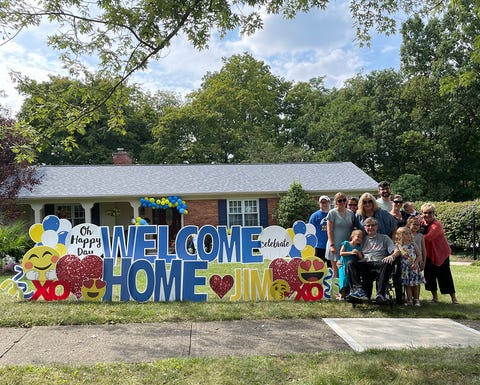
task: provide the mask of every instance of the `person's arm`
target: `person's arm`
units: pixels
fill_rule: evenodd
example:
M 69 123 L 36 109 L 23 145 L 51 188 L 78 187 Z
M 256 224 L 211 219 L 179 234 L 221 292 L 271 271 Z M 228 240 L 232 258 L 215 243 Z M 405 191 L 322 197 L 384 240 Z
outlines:
M 383 259 L 383 262 L 388 263 L 393 263 L 397 257 L 401 255 L 401 253 L 399 249 L 398 248 L 388 236 L 385 236 L 385 241 L 384 245 L 386 246 L 385 249 L 389 254 Z
M 346 249 L 344 245 L 342 245 L 340 249 L 340 256 L 348 256 L 352 255 L 352 252 L 350 252 L 346 251 Z
M 334 224 L 333 223 L 330 219 L 331 218 L 327 217 L 327 232 L 329 248 L 331 253 L 333 254 L 337 254 L 337 250 L 335 246 L 334 240 L 333 227 Z
M 426 260 L 427 256 L 427 254 L 424 237 L 422 235 L 421 239 L 422 259 L 421 269 L 422 271 L 425 267 Z
M 442 224 L 437 220 L 434 220 L 430 225 L 428 231 L 423 237 L 425 241 L 431 241 L 444 235 L 444 232 Z
M 415 258 L 415 259 L 412 264 L 412 269 L 416 270 L 418 267 L 422 265 L 422 258 L 418 248 L 416 244 L 414 242 Z

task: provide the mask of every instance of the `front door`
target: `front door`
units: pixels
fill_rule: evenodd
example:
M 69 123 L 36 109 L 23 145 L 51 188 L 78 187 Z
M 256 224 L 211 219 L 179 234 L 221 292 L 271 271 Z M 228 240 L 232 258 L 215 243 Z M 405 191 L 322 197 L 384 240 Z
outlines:
M 174 243 L 177 235 L 181 227 L 181 215 L 176 208 L 170 208 L 166 209 L 154 209 L 153 211 L 154 225 L 169 225 L 169 246 L 174 248 Z

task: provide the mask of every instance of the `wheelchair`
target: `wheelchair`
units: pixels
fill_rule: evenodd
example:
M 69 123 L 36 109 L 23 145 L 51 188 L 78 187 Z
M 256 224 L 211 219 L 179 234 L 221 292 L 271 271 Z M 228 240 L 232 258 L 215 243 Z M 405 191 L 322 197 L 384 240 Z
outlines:
M 401 262 L 400 258 L 396 258 L 392 271 L 389 277 L 385 294 L 386 301 L 379 303 L 372 299 L 373 285 L 374 281 L 364 282 L 364 288 L 369 298 L 368 300 L 363 300 L 347 296 L 347 302 L 350 302 L 354 309 L 358 304 L 367 303 L 390 306 L 392 309 L 394 304 L 400 305 L 404 303 L 404 293 L 403 286 L 401 280 Z

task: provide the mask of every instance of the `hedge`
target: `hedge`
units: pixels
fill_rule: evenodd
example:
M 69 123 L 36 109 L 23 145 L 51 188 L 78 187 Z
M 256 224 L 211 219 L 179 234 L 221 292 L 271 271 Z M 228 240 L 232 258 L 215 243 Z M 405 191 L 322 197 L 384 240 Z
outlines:
M 432 202 L 436 209 L 436 217 L 443 225 L 447 239 L 454 250 L 462 250 L 466 252 L 473 252 L 473 239 L 474 225 L 473 221 L 475 216 L 476 245 L 477 253 L 479 253 L 480 231 L 480 198 L 473 201 L 459 202 Z M 420 212 L 421 205 L 426 202 L 414 202 L 418 212 Z

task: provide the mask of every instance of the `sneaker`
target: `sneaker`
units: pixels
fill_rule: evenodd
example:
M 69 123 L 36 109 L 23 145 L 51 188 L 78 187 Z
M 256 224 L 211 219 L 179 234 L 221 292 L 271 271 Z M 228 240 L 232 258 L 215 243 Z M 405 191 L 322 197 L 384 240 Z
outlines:
M 361 289 L 358 289 L 351 293 L 350 292 L 350 297 L 357 299 L 364 300 L 368 300 L 368 297 L 365 291 Z
M 375 302 L 379 304 L 384 304 L 389 302 L 390 301 L 381 294 L 377 294 L 375 298 Z
M 414 306 L 421 306 L 420 300 L 414 300 Z

